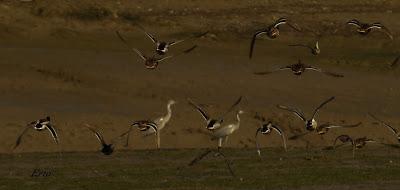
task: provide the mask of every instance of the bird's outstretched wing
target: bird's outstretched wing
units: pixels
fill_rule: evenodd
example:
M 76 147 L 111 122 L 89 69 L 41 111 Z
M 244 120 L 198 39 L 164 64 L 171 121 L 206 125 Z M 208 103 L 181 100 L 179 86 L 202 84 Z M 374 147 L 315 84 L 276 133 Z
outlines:
M 208 31 L 197 35 L 192 36 L 188 38 L 184 39 L 171 42 L 168 43 L 169 46 L 172 46 L 185 41 L 196 38 L 200 38 L 200 37 L 204 36 L 209 33 Z
M 58 136 L 56 132 L 56 131 L 52 125 L 48 124 L 47 126 L 46 124 L 46 127 L 49 131 L 52 136 L 52 137 L 57 145 L 59 142 Z
M 242 98 L 242 97 L 241 95 L 238 99 L 238 100 L 235 101 L 228 110 L 224 113 L 216 120 L 221 121 L 222 121 L 225 116 L 232 111 L 233 111 L 236 106 L 241 102 Z
M 387 28 L 380 23 L 374 23 L 369 27 L 367 28 L 370 29 L 380 29 L 380 31 L 384 33 L 392 40 L 393 40 L 393 36 L 388 28 Z
M 292 108 L 287 106 L 281 105 L 277 105 L 278 108 L 289 111 L 293 113 L 301 119 L 301 120 L 306 121 L 307 121 L 303 113 L 299 110 L 295 108 Z
M 28 130 L 29 129 L 33 126 L 30 124 L 28 124 L 23 131 L 18 137 L 16 141 L 16 145 L 15 143 L 13 150 L 17 148 L 20 144 L 23 136 Z
M 333 97 L 331 97 L 323 102 L 315 109 L 313 114 L 312 117 L 313 118 L 315 118 L 315 116 L 320 109 L 325 105 L 331 101 L 335 99 L 334 95 Z
M 310 66 L 308 66 L 304 69 L 316 71 L 330 76 L 335 77 L 344 77 L 344 75 L 339 74 L 327 71 L 322 70 L 322 69 Z
M 145 27 L 140 26 L 142 25 L 137 25 L 140 30 L 146 34 L 146 36 L 152 40 L 152 42 L 156 44 L 158 41 L 153 35 L 147 32 L 144 28 Z
M 94 133 L 97 138 L 101 144 L 102 145 L 106 145 L 106 143 L 102 135 L 97 131 L 90 125 L 89 124 L 85 124 L 84 126 Z
M 211 120 L 210 119 L 210 118 L 208 114 L 195 103 L 190 99 L 188 97 L 188 100 L 189 104 L 195 108 L 203 117 L 205 121 Z
M 284 66 L 286 67 L 282 67 L 271 71 L 255 72 L 252 74 L 259 75 L 265 75 L 280 71 L 286 70 L 290 70 L 291 68 L 291 66 Z
M 351 19 L 353 20 L 349 20 L 349 21 L 345 23 L 347 24 L 355 26 L 358 28 L 361 28 L 360 22 L 358 20 L 354 19 Z
M 351 128 L 360 126 L 362 123 L 363 122 L 358 122 L 360 123 L 345 125 L 338 125 L 328 124 L 324 124 L 320 125 L 320 128 L 324 128 L 328 129 L 335 128 Z
M 197 48 L 197 45 L 192 46 L 191 48 L 187 49 L 180 53 L 176 55 L 174 55 L 166 56 L 157 60 L 159 62 L 163 61 L 170 58 L 176 57 L 180 55 L 186 54 L 192 51 Z
M 148 59 L 146 58 L 147 57 L 143 55 L 141 51 L 135 48 L 130 47 L 130 45 L 128 43 L 122 36 L 119 32 L 120 31 L 116 31 L 116 33 L 119 38 L 125 45 L 128 49 L 130 49 L 137 54 L 144 60 Z
M 390 130 L 395 134 L 397 135 L 398 131 L 399 130 L 397 130 L 387 123 L 382 120 L 378 118 L 374 115 L 370 113 L 368 113 L 368 115 L 377 121 L 382 124 Z
M 400 55 L 398 56 L 397 56 L 391 64 L 390 67 L 393 68 L 397 67 L 400 59 Z
M 284 133 L 283 130 L 282 130 L 278 127 L 274 125 L 273 125 L 270 127 L 274 130 L 281 136 L 284 149 L 286 150 L 284 151 L 287 151 L 286 138 Z
M 267 33 L 267 30 L 265 29 L 258 31 L 253 35 L 250 46 L 249 58 L 251 59 L 252 57 L 255 44 L 255 42 L 258 36 L 262 34 Z

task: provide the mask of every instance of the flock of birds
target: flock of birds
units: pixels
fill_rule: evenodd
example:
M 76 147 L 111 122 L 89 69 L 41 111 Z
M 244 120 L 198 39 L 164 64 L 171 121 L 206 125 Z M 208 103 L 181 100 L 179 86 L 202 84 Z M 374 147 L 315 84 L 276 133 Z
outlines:
M 287 150 L 286 139 L 296 139 L 312 133 L 322 135 L 335 128 L 351 128 L 360 126 L 362 122 L 358 123 L 345 125 L 332 124 L 328 123 L 319 124 L 316 119 L 318 112 L 326 105 L 335 99 L 335 97 L 330 97 L 315 108 L 311 115 L 308 118 L 300 109 L 285 105 L 276 105 L 279 109 L 293 113 L 297 117 L 304 122 L 304 127 L 305 133 L 295 135 L 289 138 L 287 138 L 286 133 L 280 127 L 264 117 L 257 114 L 254 118 L 261 122 L 260 127 L 256 130 L 255 139 L 258 154 L 261 158 L 261 150 L 257 138 L 259 134 L 268 135 L 273 131 L 280 135 L 282 139 L 283 148 Z M 240 115 L 245 112 L 241 110 L 236 110 L 236 120 L 228 124 L 223 123 L 225 116 L 235 110 L 243 98 L 239 97 L 224 113 L 219 116 L 211 116 L 199 105 L 189 98 L 187 103 L 200 113 L 205 122 L 205 128 L 210 132 L 211 140 L 218 140 L 217 149 L 207 149 L 207 151 L 194 159 L 189 165 L 193 165 L 210 153 L 215 151 L 217 155 L 225 157 L 220 150 L 230 135 L 239 129 L 240 123 Z M 172 116 L 172 106 L 177 103 L 173 100 L 167 102 L 167 114 L 153 120 L 138 120 L 133 122 L 126 132 L 118 136 L 109 143 L 107 143 L 101 133 L 89 124 L 83 125 L 96 136 L 101 145 L 101 152 L 106 155 L 111 155 L 114 151 L 116 141 L 126 138 L 125 146 L 128 146 L 130 134 L 134 129 L 138 129 L 146 136 L 154 135 L 156 147 L 160 149 L 160 135 L 161 131 L 167 124 Z M 155 52 L 150 56 L 145 55 L 138 49 L 131 47 L 126 39 L 117 30 L 116 34 L 121 41 L 144 61 L 144 64 L 147 69 L 156 69 L 160 62 L 161 62 L 179 55 L 189 53 L 194 50 L 197 46 L 195 45 L 177 55 L 167 55 L 170 47 L 190 39 L 199 38 L 206 35 L 208 31 L 182 40 L 169 42 L 161 41 L 149 33 L 145 31 L 143 27 L 138 26 L 155 45 Z M 264 35 L 272 39 L 277 38 L 280 34 L 280 26 L 287 25 L 299 32 L 303 31 L 295 24 L 291 23 L 285 18 L 280 18 L 267 27 L 256 32 L 251 39 L 249 58 L 252 58 L 256 41 L 259 36 Z M 58 135 L 49 117 L 30 122 L 17 139 L 14 148 L 15 149 L 21 144 L 22 138 L 30 128 L 39 131 L 47 129 L 50 133 L 56 144 L 59 144 Z M 259 72 L 253 73 L 259 75 L 263 75 L 285 70 L 290 70 L 296 75 L 302 75 L 306 70 L 317 71 L 335 77 L 343 77 L 343 75 L 334 73 L 303 64 L 300 59 L 297 63 L 280 68 L 272 71 Z M 373 31 L 380 31 L 393 40 L 393 36 L 387 28 L 379 23 L 367 24 L 354 19 L 347 22 L 347 25 L 355 26 L 355 31 L 361 35 L 366 35 Z M 353 145 L 353 156 L 356 149 L 361 148 L 369 142 L 377 142 L 367 138 L 353 138 L 347 135 L 340 135 L 334 141 L 334 147 L 338 142 Z M 400 130 L 395 128 L 373 115 L 369 113 L 372 118 L 379 122 L 394 134 L 400 143 Z M 314 46 L 299 44 L 289 45 L 291 46 L 308 48 L 313 55 L 318 55 L 321 51 L 317 40 Z M 399 57 L 391 64 L 397 64 Z M 228 161 L 227 163 L 231 172 L 233 174 Z

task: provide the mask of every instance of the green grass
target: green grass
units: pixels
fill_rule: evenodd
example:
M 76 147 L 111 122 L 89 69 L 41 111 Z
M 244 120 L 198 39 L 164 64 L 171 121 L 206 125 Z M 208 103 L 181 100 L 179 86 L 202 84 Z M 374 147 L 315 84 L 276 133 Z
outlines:
M 232 177 L 225 166 L 223 160 L 211 154 L 194 166 L 187 165 L 193 158 L 205 150 L 192 149 L 182 150 L 122 151 L 110 156 L 104 156 L 99 153 L 64 153 L 61 160 L 56 153 L 29 153 L 17 155 L 1 155 L 0 189 L 114 189 L 228 189 L 249 189 L 290 188 L 314 186 L 321 186 L 325 187 L 332 186 L 372 183 L 390 183 L 400 181 L 400 156 L 398 150 L 378 149 L 367 147 L 366 149 L 357 151 L 355 160 L 351 156 L 351 150 L 343 149 L 339 151 L 307 151 L 299 149 L 293 149 L 286 153 L 278 149 L 266 149 L 262 151 L 263 159 L 258 158 L 254 149 L 227 149 L 223 151 L 233 162 L 233 167 L 237 177 Z M 35 168 L 49 170 L 53 174 L 49 177 L 30 177 Z

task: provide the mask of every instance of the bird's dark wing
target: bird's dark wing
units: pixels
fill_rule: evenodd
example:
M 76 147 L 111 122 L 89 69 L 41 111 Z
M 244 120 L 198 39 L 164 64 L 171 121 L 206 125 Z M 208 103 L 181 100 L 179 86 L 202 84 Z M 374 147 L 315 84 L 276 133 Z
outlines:
M 277 105 L 278 108 L 289 111 L 293 113 L 301 119 L 301 120 L 306 121 L 307 121 L 304 115 L 300 110 L 286 106 L 282 105 Z
M 179 54 L 167 56 L 159 59 L 156 61 L 160 62 L 167 59 L 179 56 L 180 55 L 186 54 L 192 51 L 197 48 L 197 45 L 192 46 L 191 48 L 187 49 L 180 53 Z
M 398 132 L 397 130 L 387 123 L 382 120 L 378 118 L 374 115 L 370 113 L 368 113 L 368 115 L 385 126 L 386 127 L 390 129 L 394 134 L 397 134 Z
M 49 131 L 51 133 L 52 137 L 57 145 L 59 142 L 58 136 L 53 126 L 49 124 L 47 125 L 46 126 L 46 127 Z
M 144 27 L 140 26 L 142 25 L 137 25 L 140 30 L 145 33 L 147 37 L 151 39 L 153 43 L 157 43 L 158 41 L 156 38 L 145 30 Z
M 237 101 L 233 103 L 235 104 L 231 104 L 233 105 L 223 114 L 216 120 L 221 121 L 222 121 L 225 116 L 232 111 L 233 111 L 234 108 L 241 102 L 242 98 L 242 96 L 240 96 Z
M 29 129 L 33 126 L 30 124 L 28 124 L 23 131 L 18 137 L 16 141 L 16 143 L 13 149 L 13 150 L 17 148 L 20 144 L 22 139 L 22 137 L 28 130 Z
M 95 135 L 99 141 L 102 145 L 105 145 L 106 143 L 104 140 L 103 136 L 97 131 L 88 124 L 85 124 L 86 129 L 87 128 L 94 133 L 95 133 Z
M 130 45 L 128 43 L 122 36 L 119 32 L 120 31 L 116 31 L 116 33 L 119 38 L 125 45 L 128 49 L 130 49 L 137 54 L 144 60 L 146 60 L 146 56 L 143 55 L 145 54 L 141 54 L 143 53 L 138 50 L 138 49 L 130 47 Z
M 203 117 L 205 121 L 208 121 L 210 118 L 208 114 L 196 104 L 192 101 L 193 100 L 188 99 L 189 104 L 193 106 Z
M 258 75 L 265 75 L 280 71 L 285 70 L 290 70 L 291 68 L 291 66 L 284 66 L 286 67 L 282 67 L 271 71 L 258 72 L 254 72 L 253 74 Z
M 251 41 L 250 48 L 249 57 L 251 60 L 253 52 L 255 44 L 255 42 L 258 36 L 262 34 L 267 33 L 267 30 L 264 29 L 264 30 L 257 31 L 253 36 Z
M 311 70 L 323 73 L 324 74 L 334 77 L 344 77 L 343 75 L 327 71 L 323 71 L 322 69 L 310 66 L 308 66 L 304 69 Z
M 335 99 L 334 95 L 333 97 L 330 97 L 330 98 L 326 100 L 322 103 L 315 109 L 313 114 L 312 117 L 313 118 L 315 118 L 315 116 L 319 110 L 320 109 L 325 105 L 331 101 Z
M 174 41 L 167 44 L 170 46 L 175 45 L 179 43 L 184 42 L 184 41 L 196 38 L 200 38 L 200 37 L 204 36 L 209 33 L 208 31 L 197 35 L 192 36 L 188 38 L 176 41 Z

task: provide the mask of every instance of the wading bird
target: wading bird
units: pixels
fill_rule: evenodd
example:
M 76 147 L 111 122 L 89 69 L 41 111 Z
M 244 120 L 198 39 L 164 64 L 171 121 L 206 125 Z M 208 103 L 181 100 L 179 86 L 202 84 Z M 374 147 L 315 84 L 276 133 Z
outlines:
M 116 33 L 119 38 L 125 45 L 139 56 L 144 62 L 146 68 L 149 69 L 156 69 L 160 62 L 161 62 L 167 59 L 175 57 L 179 55 L 186 54 L 192 51 L 196 48 L 197 48 L 197 44 L 192 47 L 186 50 L 185 50 L 179 54 L 162 57 L 157 57 L 156 55 L 148 56 L 144 55 L 141 51 L 135 48 L 130 47 L 126 40 L 122 37 L 118 31 L 116 31 Z
M 278 37 L 280 33 L 279 30 L 280 26 L 284 24 L 286 24 L 297 31 L 300 31 L 300 29 L 299 29 L 290 23 L 288 21 L 286 18 L 281 18 L 277 20 L 272 24 L 268 26 L 268 27 L 258 31 L 254 34 L 251 41 L 250 48 L 249 58 L 251 59 L 252 57 L 253 51 L 257 37 L 262 34 L 266 34 L 270 39 L 274 39 Z
M 16 141 L 16 143 L 13 149 L 16 149 L 20 144 L 23 136 L 28 130 L 32 128 L 37 131 L 41 131 L 45 129 L 47 129 L 50 133 L 54 141 L 58 146 L 59 143 L 58 136 L 55 129 L 54 128 L 50 121 L 50 117 L 48 115 L 47 117 L 43 119 L 39 119 L 28 124 L 24 130 L 18 137 Z
M 208 31 L 185 39 L 169 42 L 164 41 L 160 41 L 151 34 L 146 31 L 143 27 L 139 26 L 139 27 L 154 44 L 155 44 L 156 48 L 156 53 L 160 55 L 163 55 L 167 53 L 170 47 L 177 44 L 191 39 L 198 38 L 199 38 L 206 35 L 208 32 Z
M 209 130 L 213 130 L 219 127 L 220 127 L 223 122 L 223 118 L 235 108 L 240 102 L 242 98 L 242 95 L 226 112 L 219 117 L 217 118 L 212 118 L 199 106 L 192 101 L 193 100 L 188 99 L 189 104 L 195 108 L 202 116 L 206 122 L 206 128 Z
M 375 30 L 380 31 L 384 33 L 392 40 L 393 40 L 393 37 L 390 31 L 384 26 L 380 23 L 371 23 L 373 24 L 365 23 L 361 22 L 355 19 L 352 19 L 347 22 L 348 25 L 351 25 L 356 26 L 357 29 L 356 30 L 359 34 L 364 36 L 368 34 L 372 31 Z
M 161 148 L 160 147 L 160 132 L 166 125 L 169 121 L 172 115 L 172 111 L 171 106 L 177 103 L 173 100 L 169 100 L 167 104 L 167 114 L 156 119 L 152 120 L 141 120 L 133 122 L 133 123 L 128 131 L 122 134 L 121 137 L 125 135 L 127 135 L 126 145 L 124 146 L 128 146 L 129 139 L 130 133 L 133 129 L 133 127 L 137 127 L 142 133 L 144 136 L 148 136 L 154 134 L 155 136 L 157 149 Z
M 316 71 L 333 77 L 344 77 L 343 75 L 330 72 L 322 70 L 323 69 L 318 68 L 303 64 L 300 59 L 298 62 L 298 63 L 290 65 L 271 71 L 260 72 L 256 72 L 253 74 L 260 75 L 265 75 L 273 73 L 279 71 L 287 70 L 291 70 L 295 76 L 296 75 L 299 76 L 303 74 L 306 70 Z
M 212 140 L 218 140 L 218 149 L 219 151 L 222 147 L 223 142 L 227 142 L 229 135 L 230 135 L 234 132 L 239 129 L 240 125 L 240 114 L 241 114 L 245 113 L 241 110 L 239 110 L 236 115 L 236 122 L 234 123 L 223 126 L 212 131 L 211 130 Z
M 341 145 L 343 145 L 348 143 L 352 143 L 351 144 L 353 148 L 353 159 L 355 156 L 355 150 L 358 149 L 362 148 L 368 143 L 372 142 L 376 142 L 375 140 L 369 139 L 365 137 L 359 138 L 353 140 L 350 136 L 346 135 L 341 135 L 337 137 L 334 142 L 333 148 L 336 149 L 336 144 L 338 140 L 343 143 L 345 143 Z
M 260 132 L 262 133 L 260 134 L 266 135 L 270 134 L 273 130 L 274 131 L 280 135 L 282 139 L 283 146 L 286 152 L 287 150 L 286 141 L 286 137 L 283 131 L 277 126 L 271 123 L 273 122 L 270 121 L 266 122 L 266 119 L 262 116 L 256 116 L 255 118 L 260 120 L 262 122 L 260 127 L 257 130 L 255 135 L 257 151 L 258 154 L 261 158 L 261 152 L 257 137 Z
M 308 132 L 301 134 L 288 138 L 292 140 L 293 140 L 305 135 L 309 133 L 310 132 L 314 132 L 314 131 L 321 135 L 326 133 L 329 129 L 334 128 L 345 128 L 356 127 L 362 124 L 361 123 L 360 121 L 359 123 L 352 125 L 333 125 L 328 123 L 326 124 L 318 125 L 318 124 L 315 118 L 319 110 L 325 105 L 331 101 L 336 97 L 330 97 L 330 98 L 326 100 L 322 103 L 315 109 L 311 118 L 312 119 L 306 119 L 302 111 L 296 108 L 292 108 L 287 106 L 281 105 L 277 105 L 277 107 L 284 110 L 289 111 L 293 113 L 305 123 L 305 128 Z
M 102 135 L 97 131 L 90 125 L 89 124 L 85 124 L 84 126 L 94 133 L 97 138 L 99 141 L 102 147 L 101 152 L 105 155 L 111 155 L 114 151 L 114 143 L 109 144 L 108 145 L 105 141 Z
M 314 46 L 313 46 L 302 44 L 296 44 L 290 45 L 288 46 L 297 47 L 301 47 L 308 48 L 311 52 L 311 54 L 315 55 L 319 55 L 321 51 L 319 47 L 319 43 L 317 40 Z
M 222 147 L 223 142 L 228 140 L 228 136 L 232 134 L 234 132 L 239 129 L 240 125 L 240 114 L 245 113 L 241 110 L 239 110 L 236 115 L 236 122 L 234 123 L 223 126 L 211 131 L 212 140 L 218 140 L 218 146 L 217 150 L 213 149 L 207 149 L 205 152 L 198 156 L 189 163 L 189 166 L 193 166 L 193 165 L 201 160 L 205 157 L 212 152 L 216 152 L 215 156 L 222 156 L 232 176 L 236 176 L 231 166 L 231 161 L 228 160 L 224 154 L 220 151 Z
M 400 144 L 400 131 L 396 129 L 387 123 L 382 120 L 381 120 L 374 115 L 370 113 L 368 113 L 368 115 L 380 123 L 384 126 L 388 128 L 396 137 Z

